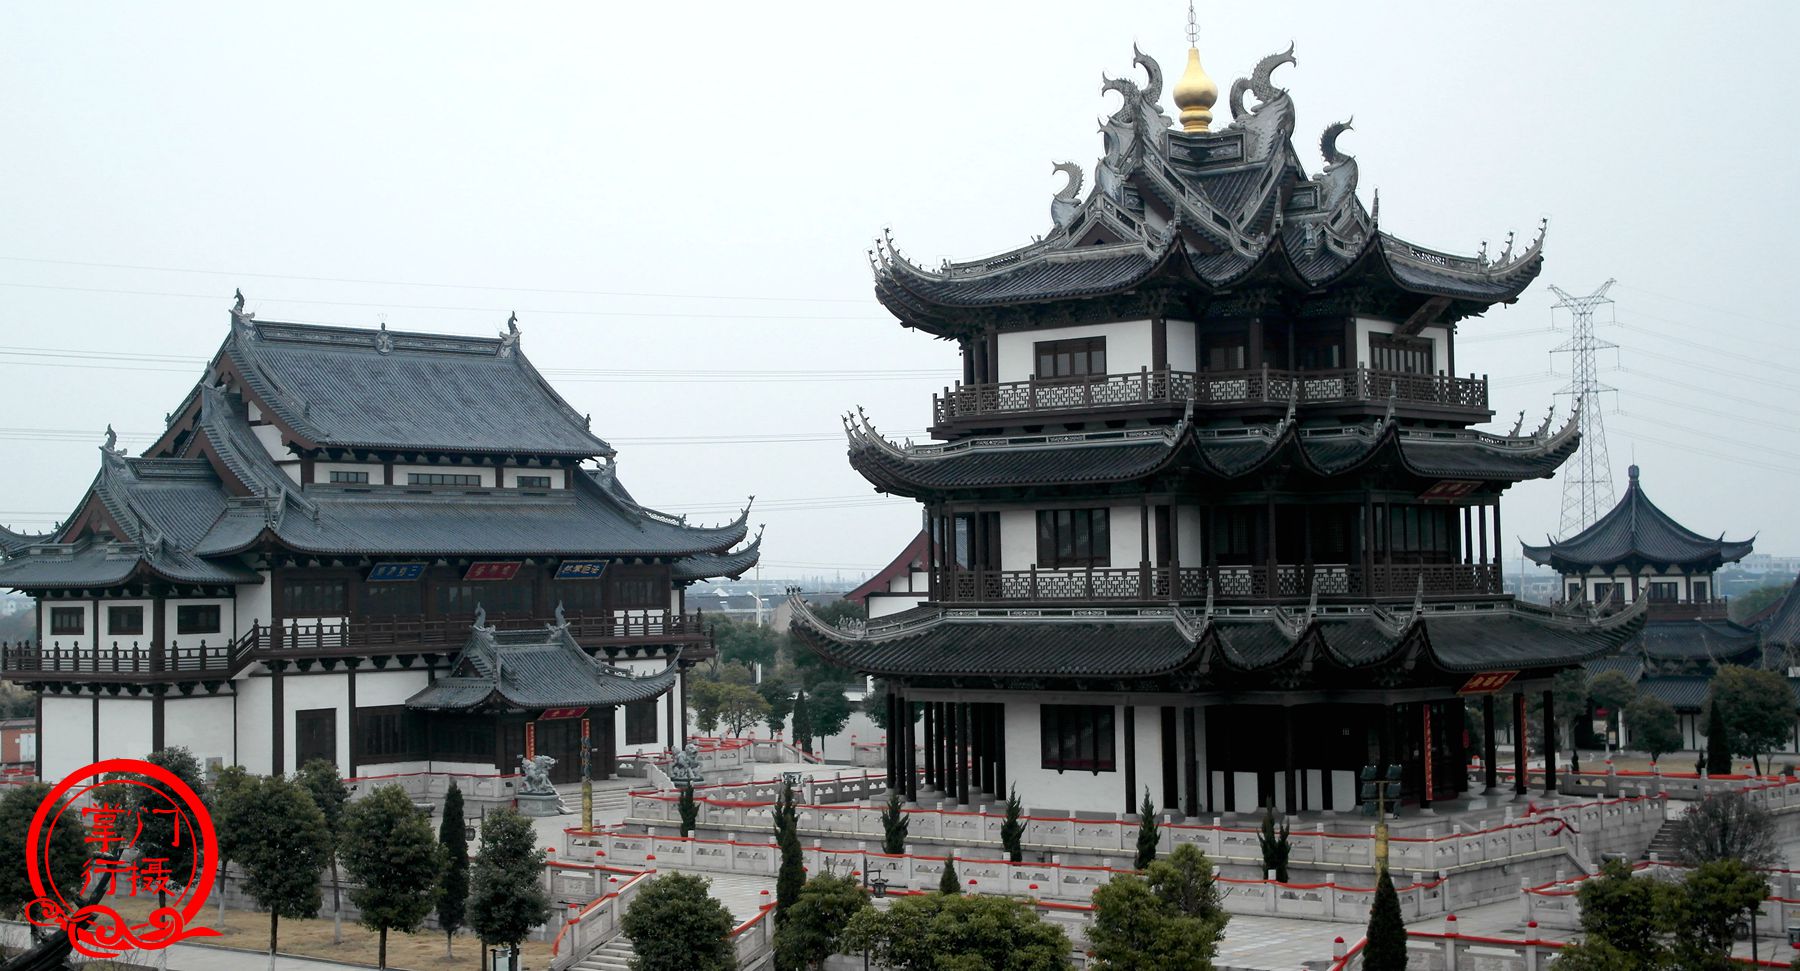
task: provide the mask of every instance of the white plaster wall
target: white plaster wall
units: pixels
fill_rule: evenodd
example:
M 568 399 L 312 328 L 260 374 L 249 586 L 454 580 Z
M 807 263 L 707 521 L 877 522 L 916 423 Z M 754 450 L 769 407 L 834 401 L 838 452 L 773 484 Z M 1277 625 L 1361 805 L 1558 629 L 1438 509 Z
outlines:
M 1108 528 L 1110 544 L 1110 563 L 1112 568 L 1134 568 L 1144 559 L 1142 527 L 1143 511 L 1139 506 L 1115 506 L 1110 508 Z
M 1030 509 L 1009 509 L 1000 511 L 1000 568 L 1007 570 L 1025 570 L 1035 563 L 1037 543 L 1035 511 Z
M 504 471 L 504 487 L 519 487 L 518 480 L 520 476 L 539 476 L 549 478 L 548 488 L 555 489 L 563 488 L 563 477 L 561 469 L 539 468 L 516 468 L 508 466 Z M 543 486 L 534 486 L 531 488 L 546 488 Z
M 294 456 L 283 444 L 281 431 L 277 426 L 270 424 L 252 425 L 252 433 L 270 455 L 279 462 L 294 460 Z M 257 416 L 252 415 L 252 421 Z
M 1174 512 L 1177 532 L 1177 550 L 1183 564 L 1192 566 L 1204 564 L 1205 560 L 1201 511 L 1198 507 L 1177 505 Z
M 1115 718 L 1115 761 L 1119 768 L 1109 772 L 1071 771 L 1059 772 L 1042 768 L 1041 730 L 1038 698 L 1007 702 L 1005 710 L 1006 780 L 1009 787 L 1015 785 L 1027 809 L 1105 812 L 1118 813 L 1123 807 L 1123 740 L 1117 737 L 1119 719 Z M 1155 780 L 1145 779 L 1140 767 L 1139 782 L 1155 784 Z
M 891 615 L 920 605 L 925 602 L 927 594 L 922 587 L 918 593 L 894 593 L 872 592 L 866 599 L 868 615 L 871 620 Z
M 296 754 L 298 734 L 296 713 L 301 710 L 331 708 L 337 709 L 336 722 L 337 764 L 341 769 L 349 764 L 350 727 L 349 722 L 347 676 L 341 673 L 321 674 L 289 674 L 284 677 L 284 710 L 282 714 L 284 727 L 283 756 L 285 769 L 290 772 L 298 769 Z
M 378 672 L 359 670 L 356 677 L 357 693 L 357 703 L 359 707 L 373 707 L 402 704 L 410 697 L 427 686 L 427 676 L 424 670 L 408 671 Z
M 142 758 L 151 753 L 153 741 L 152 701 L 147 695 L 140 698 L 119 698 L 103 697 L 100 701 L 98 758 Z
M 1002 382 L 1027 380 L 1035 373 L 1034 345 L 1039 342 L 1088 337 L 1104 337 L 1106 341 L 1106 367 L 1109 374 L 1133 372 L 1153 364 L 1151 323 L 1148 319 L 1115 323 L 1029 330 L 1001 333 L 998 338 L 998 379 Z
M 92 735 L 93 699 L 85 697 L 60 697 L 47 695 L 42 698 L 43 728 L 41 744 L 44 781 L 54 783 L 66 775 L 92 762 Z
M 381 485 L 384 481 L 384 466 L 380 463 L 316 462 L 314 466 L 314 483 L 330 485 L 332 471 L 367 473 L 369 485 Z M 359 485 L 356 483 L 337 483 L 341 485 Z
M 250 677 L 246 675 L 235 679 L 234 686 L 238 695 L 236 712 L 237 734 L 237 762 L 251 773 L 267 775 L 272 769 L 271 748 L 271 728 L 272 680 L 267 677 Z
M 1167 359 L 1169 368 L 1176 371 L 1197 371 L 1197 329 L 1195 324 L 1190 321 L 1167 319 L 1166 325 Z
M 233 698 L 228 695 L 200 697 L 183 697 L 173 694 L 164 700 L 164 741 L 167 746 L 183 746 L 189 749 L 204 767 L 209 757 L 218 757 L 226 767 L 235 763 L 234 741 Z
M 258 572 L 262 579 L 260 584 L 244 584 L 237 587 L 237 601 L 234 613 L 234 636 L 241 636 L 253 624 L 268 625 L 272 620 L 272 603 L 273 587 L 268 570 Z
M 1166 793 L 1163 784 L 1163 766 L 1165 755 L 1162 747 L 1160 705 L 1139 705 L 1134 707 L 1134 721 L 1136 725 L 1136 781 L 1138 786 L 1137 801 L 1141 802 L 1143 790 L 1148 787 L 1154 804 L 1159 810 L 1166 806 Z M 1181 774 L 1177 771 L 1173 803 L 1179 807 Z M 1120 740 L 1120 758 L 1123 759 L 1124 745 Z
M 207 598 L 203 599 L 165 600 L 165 632 L 171 643 L 184 647 L 192 647 L 204 644 L 214 646 L 231 643 L 234 639 L 234 632 L 237 628 L 236 615 L 236 600 L 230 599 Z M 220 607 L 220 620 L 218 632 L 201 634 L 179 634 L 178 622 L 178 607 L 186 605 L 216 605 Z
M 395 485 L 402 486 L 408 485 L 408 473 L 475 475 L 479 477 L 481 487 L 494 487 L 496 469 L 492 467 L 441 464 L 433 465 L 402 465 L 396 464 L 394 468 Z
M 1370 363 L 1369 334 L 1394 334 L 1399 327 L 1396 322 L 1372 318 L 1358 317 L 1356 321 L 1356 346 L 1354 350 L 1356 365 L 1367 367 Z M 1431 340 L 1433 347 L 1432 373 L 1449 371 L 1449 340 L 1447 328 L 1441 325 L 1431 325 L 1423 328 L 1417 336 Z

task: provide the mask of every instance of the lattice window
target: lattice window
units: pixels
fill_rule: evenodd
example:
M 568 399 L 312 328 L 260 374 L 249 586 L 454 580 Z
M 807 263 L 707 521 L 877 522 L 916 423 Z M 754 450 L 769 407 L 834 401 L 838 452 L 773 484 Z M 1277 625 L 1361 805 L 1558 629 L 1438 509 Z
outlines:
M 1057 705 L 1040 705 L 1042 768 L 1059 771 L 1080 770 L 1095 772 L 1113 771 L 1115 767 L 1115 752 L 1114 709 L 1109 706 Z

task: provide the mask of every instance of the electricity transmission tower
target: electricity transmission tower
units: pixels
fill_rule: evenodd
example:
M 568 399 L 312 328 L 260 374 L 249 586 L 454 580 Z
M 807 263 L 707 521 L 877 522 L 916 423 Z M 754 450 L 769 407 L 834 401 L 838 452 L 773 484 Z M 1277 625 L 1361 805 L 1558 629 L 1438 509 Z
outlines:
M 1569 310 L 1572 320 L 1572 337 L 1551 353 L 1571 353 L 1570 382 L 1555 395 L 1569 397 L 1571 406 L 1579 407 L 1580 450 L 1563 469 L 1564 482 L 1560 529 L 1565 538 L 1580 532 L 1613 507 L 1615 502 L 1600 394 L 1617 390 L 1597 380 L 1596 351 L 1619 346 L 1594 336 L 1594 308 L 1612 303 L 1605 295 L 1615 281 L 1611 278 L 1587 296 L 1573 296 L 1555 285 L 1549 289 L 1560 299 L 1553 309 Z

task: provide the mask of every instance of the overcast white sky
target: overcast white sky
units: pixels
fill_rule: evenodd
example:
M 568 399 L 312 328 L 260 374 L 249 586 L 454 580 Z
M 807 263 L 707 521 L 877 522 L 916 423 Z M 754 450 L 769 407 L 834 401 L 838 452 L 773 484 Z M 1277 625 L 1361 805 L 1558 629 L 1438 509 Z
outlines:
M 715 521 L 756 493 L 768 528 L 765 575 L 865 572 L 888 561 L 918 527 L 914 503 L 877 497 L 846 465 L 837 414 L 860 403 L 892 435 L 920 434 L 933 392 L 956 376 L 954 347 L 899 327 L 873 299 L 864 251 L 884 224 L 919 262 L 970 258 L 1014 246 L 1047 229 L 1052 160 L 1096 158 L 1101 73 L 1128 73 L 1134 40 L 1178 75 L 1186 5 L 1170 0 L 1074 3 L 450 4 L 8 4 L 0 8 L 0 381 L 0 522 L 40 529 L 67 515 L 97 467 L 94 449 L 110 421 L 128 447 L 146 446 L 226 333 L 231 290 L 241 286 L 259 317 L 490 335 L 517 309 L 528 355 L 620 450 L 624 481 L 647 503 Z M 1297 146 L 1311 158 L 1324 125 L 1355 114 L 1355 130 L 1339 143 L 1360 161 L 1363 198 L 1381 188 L 1383 227 L 1425 245 L 1466 253 L 1551 217 L 1545 273 L 1517 305 L 1462 325 L 1458 367 L 1491 375 L 1501 431 L 1523 407 L 1533 427 L 1553 398 L 1550 283 L 1581 294 L 1614 276 L 1619 352 L 1602 361 L 1619 393 L 1605 414 L 1618 489 L 1634 453 L 1651 496 L 1695 530 L 1759 536 L 1762 552 L 1800 553 L 1792 240 L 1800 70 L 1787 48 L 1800 23 L 1795 3 L 1202 4 L 1201 57 L 1221 87 L 1293 39 L 1300 64 L 1276 74 L 1298 103 Z M 1560 479 L 1509 491 L 1505 527 L 1533 540 L 1558 527 Z

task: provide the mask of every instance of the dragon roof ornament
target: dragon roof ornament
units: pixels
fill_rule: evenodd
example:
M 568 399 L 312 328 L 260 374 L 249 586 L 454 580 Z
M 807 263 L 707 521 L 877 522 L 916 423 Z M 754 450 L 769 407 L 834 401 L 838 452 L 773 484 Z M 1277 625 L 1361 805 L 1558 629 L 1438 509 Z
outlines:
M 1240 78 L 1234 81 L 1230 93 L 1230 103 L 1234 120 L 1262 110 L 1279 99 L 1287 97 L 1286 89 L 1277 88 L 1272 84 L 1271 77 L 1275 69 L 1284 64 L 1297 66 L 1297 60 L 1294 56 L 1295 45 L 1290 41 L 1290 47 L 1284 52 L 1266 56 L 1258 61 L 1249 78 Z M 1244 104 L 1245 93 L 1254 94 L 1259 102 L 1247 111 Z

